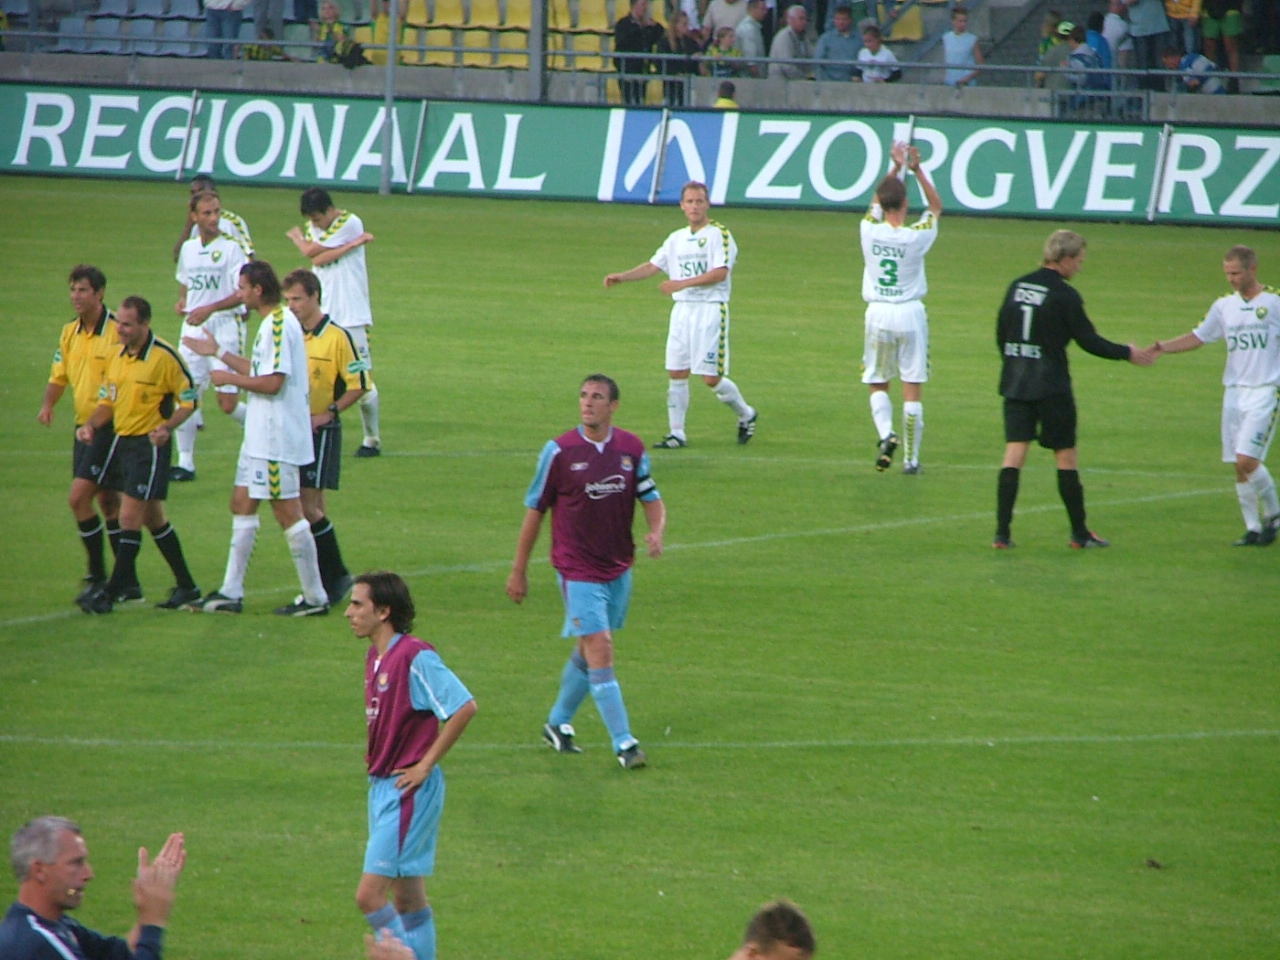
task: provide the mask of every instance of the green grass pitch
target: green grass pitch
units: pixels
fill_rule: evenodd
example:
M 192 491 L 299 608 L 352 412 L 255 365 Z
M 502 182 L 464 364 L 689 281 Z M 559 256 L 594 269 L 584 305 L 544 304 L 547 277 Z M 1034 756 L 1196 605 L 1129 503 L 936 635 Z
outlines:
M 873 471 L 874 434 L 860 377 L 861 309 L 858 212 L 719 211 L 741 244 L 733 301 L 732 374 L 762 416 L 755 441 L 739 449 L 732 415 L 695 384 L 687 450 L 655 453 L 653 470 L 671 514 L 666 557 L 638 562 L 632 618 L 618 640 L 618 674 L 651 768 L 629 775 L 617 768 L 590 702 L 578 717 L 584 755 L 560 758 L 537 744 L 566 651 L 544 534 L 523 608 L 502 595 L 526 488 L 539 446 L 575 422 L 579 378 L 602 369 L 622 384 L 618 423 L 653 442 L 665 432 L 665 303 L 652 281 L 604 292 L 601 277 L 643 261 L 682 219 L 676 209 L 337 194 L 377 238 L 369 250 L 386 457 L 347 461 L 330 509 L 351 567 L 402 570 L 419 602 L 418 626 L 477 695 L 481 713 L 444 765 L 450 788 L 432 894 L 443 959 L 726 957 L 758 902 L 787 895 L 811 912 L 825 958 L 1264 958 L 1280 943 L 1280 550 L 1232 550 L 1241 527 L 1229 468 L 1219 462 L 1220 344 L 1143 369 L 1071 353 L 1081 413 L 1081 463 L 1092 526 L 1115 544 L 1109 551 L 1072 552 L 1048 453 L 1032 450 L 1015 523 L 1016 551 L 990 550 L 1001 436 L 993 314 L 1009 280 L 1033 268 L 1051 223 L 945 217 L 929 263 L 932 354 L 921 477 Z M 121 932 L 132 922 L 128 879 L 137 846 L 184 828 L 191 852 L 168 942 L 178 960 L 355 960 L 363 925 L 352 900 L 365 840 L 361 686 L 363 650 L 340 617 L 284 623 L 269 612 L 297 589 L 283 538 L 265 513 L 242 617 L 203 617 L 135 608 L 89 619 L 71 605 L 84 562 L 67 507 L 70 398 L 50 430 L 35 421 L 58 326 L 69 317 L 65 274 L 83 260 L 106 270 L 110 304 L 136 292 L 157 304 L 159 334 L 176 337 L 172 248 L 186 193 L 184 185 L 0 178 L 5 219 L 0 483 L 6 498 L 0 589 L 0 825 L 6 838 L 29 816 L 58 811 L 83 822 L 98 874 L 79 918 Z M 1076 283 L 1103 335 L 1144 344 L 1189 330 L 1225 287 L 1220 254 L 1236 242 L 1259 250 L 1263 279 L 1280 285 L 1280 233 L 1082 224 L 1091 250 Z M 201 588 L 217 587 L 225 561 L 237 430 L 215 407 L 198 447 L 199 481 L 172 489 L 168 507 Z M 283 271 L 302 265 L 284 233 L 297 221 L 297 191 L 226 186 L 223 202 L 248 220 L 261 255 Z M 151 602 L 166 595 L 169 574 L 147 540 L 139 567 Z

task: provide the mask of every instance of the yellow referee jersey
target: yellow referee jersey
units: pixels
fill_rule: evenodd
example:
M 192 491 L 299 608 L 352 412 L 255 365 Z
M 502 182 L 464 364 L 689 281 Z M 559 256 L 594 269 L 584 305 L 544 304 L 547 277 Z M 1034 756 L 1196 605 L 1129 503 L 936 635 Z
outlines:
M 103 314 L 92 328 L 85 328 L 78 318 L 66 324 L 61 331 L 58 348 L 53 359 L 49 379 L 50 383 L 72 387 L 76 425 L 84 424 L 96 409 L 106 369 L 111 359 L 120 350 L 114 315 L 111 311 L 104 308 Z
M 123 348 L 111 359 L 100 393 L 99 403 L 112 407 L 114 428 L 117 435 L 126 436 L 146 435 L 166 421 L 173 413 L 175 406 L 194 407 L 198 406 L 198 392 L 189 370 L 175 348 L 151 333 L 136 357 Z
M 305 343 L 308 360 L 310 393 L 310 409 L 312 414 L 321 414 L 349 389 L 368 390 L 367 365 L 357 357 L 354 344 L 349 333 L 325 315 L 313 331 L 305 331 Z

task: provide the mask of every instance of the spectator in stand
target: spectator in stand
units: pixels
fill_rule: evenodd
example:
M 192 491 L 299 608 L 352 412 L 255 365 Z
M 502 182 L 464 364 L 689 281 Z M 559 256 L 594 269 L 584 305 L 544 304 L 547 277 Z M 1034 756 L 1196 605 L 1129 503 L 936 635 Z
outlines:
M 1066 39 L 1071 51 L 1066 64 L 1071 70 L 1065 76 L 1071 89 L 1075 93 L 1070 102 L 1073 109 L 1093 103 L 1094 99 L 1090 93 L 1107 89 L 1109 80 L 1108 76 L 1102 72 L 1103 66 L 1100 56 L 1095 49 L 1086 42 L 1086 31 L 1083 26 L 1075 25 Z
M 701 43 L 702 17 L 706 7 L 706 0 L 680 0 L 674 5 L 688 16 L 690 32 L 696 35 Z
M 1104 68 L 1109 70 L 1113 68 L 1114 63 L 1110 45 L 1103 33 L 1105 15 L 1098 11 L 1089 14 L 1087 23 L 1086 42 L 1098 55 Z
M 722 26 L 717 32 L 714 41 L 703 54 L 702 74 L 717 77 L 734 77 L 739 75 L 742 70 L 742 51 L 734 45 L 734 29 Z
M 796 64 L 789 61 L 798 60 L 809 60 L 813 58 L 813 52 L 806 35 L 808 20 L 808 15 L 803 4 L 794 4 L 787 9 L 786 16 L 787 25 L 778 31 L 773 40 L 769 55 L 771 69 L 776 69 L 777 74 L 791 80 L 812 78 L 812 67 L 808 64 Z
M 243 10 L 249 0 L 205 0 L 205 34 L 209 42 L 206 56 L 212 59 L 234 59 L 236 45 L 243 16 Z
M 253 19 L 259 41 L 263 39 L 265 29 L 270 31 L 269 38 L 273 39 L 283 37 L 284 29 L 284 10 L 285 0 L 253 0 Z M 283 59 L 283 55 L 279 58 L 261 58 L 264 59 Z
M 975 84 L 979 72 L 978 68 L 985 62 L 976 36 L 967 31 L 968 13 L 964 7 L 956 5 L 951 12 L 952 31 L 943 36 L 943 42 L 947 67 L 944 83 L 950 86 L 961 87 Z
M 883 34 L 878 26 L 869 25 L 862 31 L 863 47 L 858 54 L 858 61 L 863 83 L 878 83 L 895 82 L 901 78 L 901 71 L 895 66 L 898 62 L 896 56 L 883 43 Z
M 1126 8 L 1123 0 L 1109 0 L 1109 12 L 1105 15 L 1102 32 L 1110 49 L 1112 65 L 1115 69 L 1126 70 L 1132 66 L 1133 43 L 1129 36 L 1129 25 L 1124 16 Z M 1127 77 L 1117 77 L 1113 85 L 1118 89 L 1126 89 L 1129 85 Z
M 1182 70 L 1182 76 L 1176 79 L 1176 87 L 1180 92 L 1211 94 L 1222 94 L 1227 92 L 1223 82 L 1215 75 L 1219 70 L 1219 66 L 1202 54 L 1189 53 L 1181 54 L 1177 47 L 1171 45 L 1165 47 L 1162 54 L 1164 70 Z
M 709 40 L 717 35 L 720 28 L 727 27 L 736 30 L 737 26 L 747 14 L 747 0 L 712 0 L 707 7 L 706 14 L 702 22 L 702 28 L 705 40 Z
M 614 49 L 616 54 L 644 54 L 651 53 L 664 32 L 663 27 L 651 18 L 649 10 L 649 0 L 632 0 L 628 15 L 618 21 L 615 27 Z M 640 105 L 645 102 L 647 83 L 644 79 L 633 79 L 647 75 L 650 71 L 651 61 L 644 56 L 616 56 L 615 61 L 621 76 L 619 83 L 624 104 Z
M 279 61 L 296 60 L 296 58 L 287 55 L 279 44 L 275 42 L 275 36 L 271 28 L 263 26 L 258 29 L 257 33 L 258 39 L 257 43 L 243 45 L 242 53 L 244 60 L 263 61 Z
M 1165 8 L 1174 38 L 1174 45 L 1179 47 L 1183 53 L 1198 53 L 1201 49 L 1200 24 L 1202 5 L 1202 0 L 1165 0 Z
M 741 108 L 734 98 L 736 93 L 735 85 L 729 79 L 719 83 L 717 98 L 712 107 L 717 109 L 736 110 Z
M 1234 74 L 1240 71 L 1239 39 L 1244 29 L 1242 9 L 1242 0 L 1206 0 L 1201 20 L 1204 53 L 1211 61 L 1222 62 L 1217 42 L 1221 39 L 1229 70 Z M 1227 83 L 1227 91 L 1233 93 L 1238 92 L 1238 80 L 1233 76 Z
M 1062 41 L 1058 33 L 1058 28 L 1063 19 L 1061 13 L 1051 9 L 1046 12 L 1041 25 L 1041 36 L 1039 41 L 1037 54 L 1038 60 L 1044 56 L 1049 49 Z
M 315 40 L 322 45 L 318 58 L 323 62 L 343 65 L 349 69 L 368 62 L 364 57 L 363 48 L 351 38 L 346 29 L 339 19 L 340 12 L 335 0 L 323 0 L 320 6 L 319 17 L 316 27 Z
M 1038 65 L 1047 69 L 1036 74 L 1037 85 L 1050 90 L 1067 90 L 1070 85 L 1065 74 L 1050 72 L 1056 68 L 1064 68 L 1071 53 L 1071 47 L 1066 41 L 1075 25 L 1069 21 L 1061 20 L 1055 29 L 1055 34 L 1058 39 L 1056 43 L 1046 49 L 1040 58 Z
M 825 81 L 848 82 L 852 80 L 858 53 L 862 46 L 861 38 L 853 32 L 853 15 L 850 7 L 842 2 L 833 15 L 833 26 L 819 38 L 814 57 L 824 62 L 816 67 L 816 79 Z
M 834 14 L 839 7 L 846 6 L 850 9 L 852 21 L 855 27 L 855 33 L 861 38 L 861 22 L 868 17 L 868 9 L 866 0 L 829 0 L 826 7 L 826 13 L 823 31 L 829 31 L 834 25 Z
M 747 0 L 746 16 L 738 23 L 734 33 L 734 45 L 748 61 L 745 66 L 747 75 L 758 77 L 767 74 L 767 64 L 762 62 L 767 56 L 763 28 L 763 24 L 770 10 L 765 0 Z
M 1129 15 L 1130 33 L 1134 43 L 1135 69 L 1147 71 L 1160 69 L 1160 52 L 1169 39 L 1169 22 L 1165 12 L 1163 0 L 1125 0 Z M 1163 89 L 1163 78 L 1156 76 L 1145 76 L 1138 78 L 1139 89 Z
M 657 53 L 682 57 L 681 59 L 659 60 L 660 71 L 664 77 L 686 77 L 698 74 L 698 65 L 695 57 L 700 51 L 700 44 L 690 32 L 688 16 L 682 10 L 672 14 L 665 34 L 658 40 Z M 686 104 L 686 80 L 664 80 L 664 96 L 667 106 L 681 107 Z

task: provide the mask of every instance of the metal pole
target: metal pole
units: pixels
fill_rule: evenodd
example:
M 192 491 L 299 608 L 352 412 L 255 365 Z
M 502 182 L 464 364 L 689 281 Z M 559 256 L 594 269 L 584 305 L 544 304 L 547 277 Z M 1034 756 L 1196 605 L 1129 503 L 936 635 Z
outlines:
M 175 174 L 175 182 L 182 180 L 185 169 L 186 159 L 193 125 L 198 106 L 198 89 L 192 89 L 188 120 L 182 140 L 181 152 Z
M 398 57 L 399 21 L 400 0 L 390 0 L 384 103 L 384 123 L 382 131 L 382 149 L 379 194 L 385 196 L 391 193 L 391 161 L 392 157 L 395 101 L 395 68 Z
M 420 156 L 422 139 L 427 115 L 428 101 L 424 99 L 420 105 L 419 122 L 413 150 L 411 166 L 409 171 L 406 192 L 413 193 Z
M 528 44 L 529 98 L 534 103 L 543 102 L 545 95 L 544 89 L 547 24 L 547 12 L 549 0 L 534 0 L 531 6 L 531 17 Z
M 658 133 L 657 148 L 655 153 L 654 172 L 649 193 L 648 204 L 655 203 L 661 188 L 667 150 L 667 137 L 670 114 L 669 108 L 663 107 Z

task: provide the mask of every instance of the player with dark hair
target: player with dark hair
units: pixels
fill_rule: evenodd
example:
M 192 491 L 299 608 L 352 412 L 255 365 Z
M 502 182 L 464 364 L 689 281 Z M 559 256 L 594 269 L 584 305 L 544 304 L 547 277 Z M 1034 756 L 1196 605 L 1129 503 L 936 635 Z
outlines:
M 1257 278 L 1257 256 L 1248 246 L 1234 246 L 1225 254 L 1223 268 L 1233 293 L 1216 300 L 1199 326 L 1192 331 L 1165 342 L 1157 340 L 1152 348 L 1157 355 L 1193 350 L 1209 342 L 1226 339 L 1227 345 L 1221 425 L 1222 462 L 1234 464 L 1237 496 L 1247 529 L 1234 546 L 1267 546 L 1274 542 L 1280 529 L 1280 499 L 1264 461 L 1276 431 L 1280 377 L 1280 291 L 1260 283 Z
M 125 297 L 116 314 L 121 349 L 105 370 L 98 408 L 76 432 L 83 443 L 92 444 L 99 429 L 113 423 L 114 436 L 103 464 L 103 474 L 122 491 L 119 545 L 111 578 L 97 590 L 77 601 L 85 613 L 109 614 L 117 601 L 143 599 L 135 568 L 144 524 L 177 580 L 167 600 L 157 605 L 164 609 L 179 609 L 201 595 L 188 569 L 178 535 L 165 516 L 163 503 L 167 496 L 173 432 L 195 411 L 199 399 L 196 384 L 177 350 L 151 332 L 151 304 L 139 296 Z
M 69 385 L 73 393 L 73 477 L 68 499 L 88 560 L 87 576 L 77 602 L 95 592 L 107 580 L 103 535 L 105 529 L 114 553 L 118 545 L 120 500 L 117 492 L 103 485 L 102 467 L 113 436 L 108 428 L 98 431 L 91 446 L 82 442 L 74 433 L 96 410 L 105 369 L 120 347 L 114 316 L 104 303 L 106 278 L 99 268 L 81 263 L 72 269 L 68 278 L 70 298 L 77 317 L 62 327 L 37 421 L 48 427 L 54 421 L 54 408 Z
M 762 906 L 748 923 L 742 945 L 729 960 L 808 960 L 816 953 L 816 941 L 808 919 L 795 905 L 785 900 L 780 900 Z
M 314 460 L 310 428 L 308 363 L 302 327 L 291 311 L 280 303 L 280 284 L 270 263 L 255 260 L 241 268 L 239 287 L 242 302 L 263 317 L 249 358 L 222 351 L 212 338 L 185 338 L 184 344 L 204 356 L 218 356 L 232 371 L 213 370 L 212 383 L 233 385 L 249 393 L 248 408 L 231 501 L 233 517 L 231 545 L 222 586 L 190 607 L 205 612 L 243 612 L 244 580 L 259 528 L 258 507 L 263 500 L 269 501 L 275 518 L 283 530 L 302 586 L 302 597 L 273 611 L 279 615 L 300 617 L 327 614 L 330 608 L 318 565 L 316 544 L 300 503 L 300 470 Z
M 357 905 L 379 937 L 390 934 L 411 947 L 418 960 L 434 960 L 437 947 L 433 914 L 426 895 L 424 878 L 433 872 L 438 830 L 445 797 L 445 782 L 439 763 L 465 730 L 477 710 L 476 701 L 454 673 L 448 669 L 432 645 L 410 634 L 416 610 L 406 583 L 396 573 L 381 571 L 357 576 L 345 614 L 356 637 L 370 641 L 365 670 L 365 696 L 368 731 L 366 758 L 369 776 L 368 819 L 370 830 L 363 870 L 356 893 Z
M 580 753 L 571 720 L 589 691 L 610 734 L 613 750 L 625 770 L 644 766 L 646 757 L 632 731 L 613 666 L 612 631 L 623 627 L 631 595 L 634 548 L 632 528 L 636 500 L 641 501 L 649 531 L 645 537 L 650 557 L 661 556 L 666 512 L 650 470 L 648 457 L 640 437 L 612 426 L 620 395 L 616 382 L 600 373 L 583 380 L 579 398 L 581 425 L 545 444 L 524 502 L 527 508 L 519 533 L 515 557 L 505 590 L 518 605 L 528 594 L 527 566 L 547 509 L 552 511 L 551 563 L 556 570 L 566 611 L 562 636 L 576 638 L 575 648 L 562 672 L 559 696 L 543 729 L 543 738 L 559 753 Z
M 20 886 L 18 896 L 0 924 L 0 958 L 13 960 L 161 960 L 163 932 L 173 906 L 176 886 L 186 861 L 183 833 L 171 834 L 153 861 L 145 848 L 139 848 L 137 872 L 133 884 L 133 898 L 138 921 L 125 939 L 106 936 L 79 924 L 68 913 L 80 907 L 88 883 L 95 877 L 80 827 L 70 819 L 46 815 L 28 822 L 15 833 L 10 846 L 10 861 Z
M 1110 542 L 1088 530 L 1083 489 L 1079 479 L 1076 440 L 1077 416 L 1066 349 L 1072 339 L 1087 352 L 1105 359 L 1126 360 L 1140 366 L 1151 366 L 1155 352 L 1112 342 L 1099 335 L 1086 314 L 1081 296 L 1068 282 L 1083 266 L 1087 246 L 1083 237 L 1069 230 L 1055 230 L 1046 241 L 1041 268 L 1012 282 L 996 319 L 996 343 L 1003 361 L 1000 389 L 1004 402 L 1006 449 L 998 484 L 997 525 L 993 548 L 1012 548 L 1011 525 L 1022 469 L 1032 440 L 1053 451 L 1057 467 L 1058 488 L 1071 524 L 1071 548 L 1076 549 L 1108 547 Z
M 303 192 L 299 209 L 308 222 L 304 227 L 294 227 L 286 233 L 302 255 L 308 258 L 323 286 L 322 308 L 332 321 L 350 332 L 366 374 L 371 373 L 373 367 L 369 343 L 369 329 L 373 324 L 365 246 L 375 238 L 365 231 L 361 218 L 353 213 L 337 208 L 328 192 L 322 188 L 314 187 Z M 381 449 L 379 430 L 379 392 L 369 375 L 367 392 L 360 399 L 359 408 L 365 439 L 354 455 L 363 458 L 379 456 Z
M 351 579 L 342 557 L 335 528 L 327 513 L 326 490 L 339 490 L 341 468 L 342 426 L 339 414 L 354 404 L 367 392 L 367 381 L 362 362 L 357 358 L 355 345 L 348 331 L 333 323 L 320 307 L 322 287 L 314 273 L 306 269 L 294 271 L 286 276 L 282 284 L 287 305 L 298 319 L 304 331 L 310 382 L 310 407 L 314 461 L 302 469 L 300 490 L 303 513 L 310 525 L 315 542 L 322 579 L 331 604 L 339 603 L 350 589 Z
M 862 295 L 866 302 L 862 383 L 868 385 L 871 411 L 878 438 L 876 470 L 887 471 L 900 441 L 893 429 L 893 407 L 888 382 L 896 376 L 902 380 L 904 453 L 903 473 L 920 473 L 919 455 L 924 425 L 921 387 L 928 378 L 928 324 L 923 298 L 927 292 L 924 258 L 936 239 L 942 202 L 927 173 L 922 169 L 918 149 L 899 142 L 892 147 L 893 169 L 876 187 L 873 203 L 860 225 L 864 268 Z M 917 222 L 907 226 L 908 201 L 904 182 L 898 178 L 904 167 L 913 173 L 923 189 L 929 207 Z
M 222 208 L 218 226 L 220 231 L 239 242 L 251 260 L 254 256 L 254 248 L 247 223 L 239 216 L 226 208 Z M 181 247 L 187 240 L 196 238 L 198 233 L 193 210 L 189 207 L 185 224 L 173 250 L 173 257 L 176 262 L 179 258 Z M 190 193 L 192 197 L 201 192 L 219 193 L 213 177 L 202 173 L 194 176 L 190 182 Z
M 737 416 L 737 442 L 746 445 L 755 434 L 758 416 L 756 409 L 747 404 L 735 382 L 729 379 L 729 305 L 732 272 L 738 253 L 736 242 L 727 227 L 709 218 L 709 194 L 706 185 L 692 180 L 682 188 L 680 205 L 689 225 L 672 233 L 649 260 L 625 272 L 608 274 L 603 280 L 606 289 L 621 283 L 648 279 L 661 272 L 669 277 L 658 286 L 661 294 L 672 297 L 665 365 L 669 376 L 668 402 L 669 432 L 655 447 L 673 449 L 687 446 L 685 423 L 690 397 L 689 374 L 699 374 L 705 383 Z

